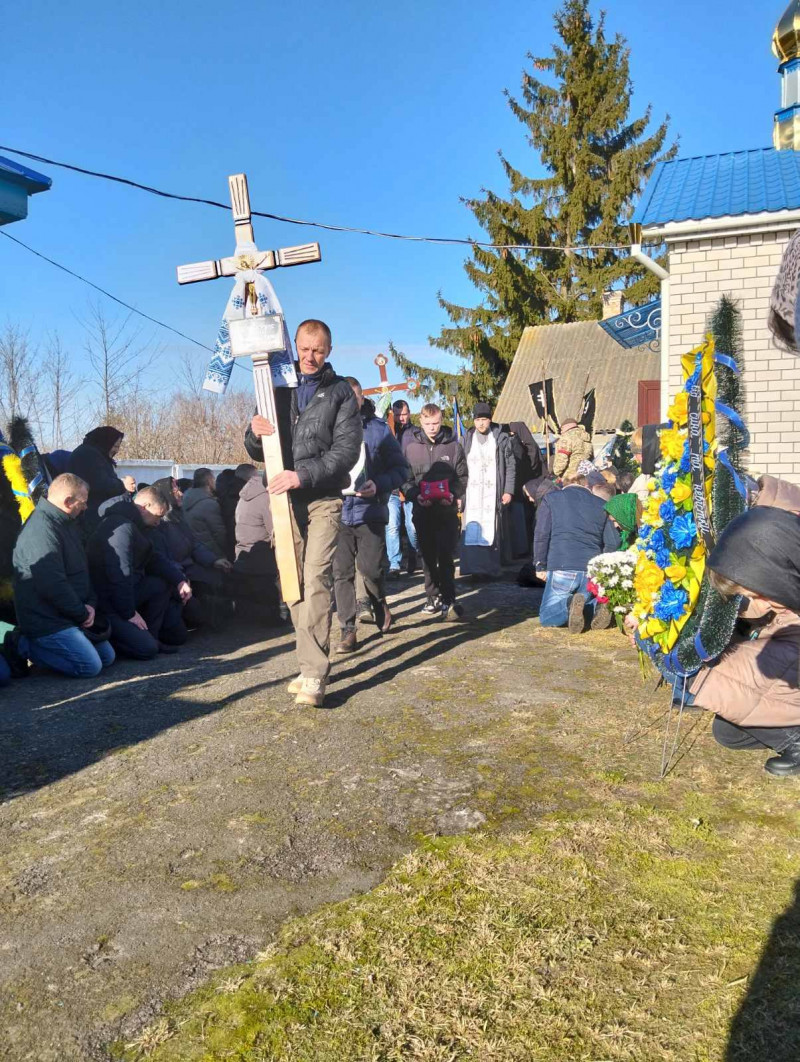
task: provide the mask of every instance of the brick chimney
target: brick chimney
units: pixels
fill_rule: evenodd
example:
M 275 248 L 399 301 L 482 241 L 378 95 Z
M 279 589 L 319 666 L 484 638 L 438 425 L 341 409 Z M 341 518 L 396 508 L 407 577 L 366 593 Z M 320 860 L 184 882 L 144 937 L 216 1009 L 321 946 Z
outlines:
M 619 315 L 624 311 L 625 301 L 623 292 L 618 290 L 608 290 L 603 292 L 602 298 L 603 302 L 603 320 Z

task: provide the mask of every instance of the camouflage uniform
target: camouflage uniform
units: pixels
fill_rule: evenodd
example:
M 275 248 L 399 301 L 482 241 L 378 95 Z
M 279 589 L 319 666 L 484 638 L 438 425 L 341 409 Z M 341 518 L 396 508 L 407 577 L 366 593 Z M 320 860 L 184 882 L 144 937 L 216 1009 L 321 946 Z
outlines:
M 562 434 L 558 442 L 553 467 L 553 473 L 558 477 L 577 474 L 578 466 L 582 460 L 592 460 L 593 450 L 591 439 L 582 424 L 568 429 Z

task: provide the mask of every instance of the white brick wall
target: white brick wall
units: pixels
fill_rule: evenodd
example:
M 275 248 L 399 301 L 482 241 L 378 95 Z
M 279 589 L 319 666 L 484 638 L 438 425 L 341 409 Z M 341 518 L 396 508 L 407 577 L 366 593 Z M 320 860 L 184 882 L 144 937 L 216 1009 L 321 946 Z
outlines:
M 713 238 L 684 239 L 670 245 L 669 379 L 665 385 L 671 399 L 681 385 L 680 357 L 701 342 L 707 322 L 721 294 L 727 294 L 738 300 L 742 314 L 747 424 L 751 432 L 750 469 L 753 474 L 770 473 L 800 484 L 800 358 L 777 349 L 767 325 L 769 298 L 782 255 L 792 233 L 784 231 Z

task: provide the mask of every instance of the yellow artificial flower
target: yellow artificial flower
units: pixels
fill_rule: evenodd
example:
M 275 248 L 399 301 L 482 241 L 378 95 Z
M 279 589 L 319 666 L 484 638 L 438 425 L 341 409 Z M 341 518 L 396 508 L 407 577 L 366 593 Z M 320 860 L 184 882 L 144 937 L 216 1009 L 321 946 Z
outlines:
M 637 569 L 634 579 L 634 585 L 637 595 L 644 601 L 650 601 L 660 589 L 664 582 L 664 572 L 654 562 L 650 560 L 642 553 L 637 564 Z
M 665 569 L 666 575 L 673 583 L 679 584 L 685 579 L 687 572 L 686 567 L 679 563 L 676 563 L 669 566 Z
M 679 425 L 685 424 L 688 418 L 688 395 L 686 391 L 681 391 L 676 395 L 675 399 L 668 410 L 668 416 L 670 420 Z
M 684 447 L 684 438 L 682 433 L 676 428 L 662 430 L 660 442 L 662 456 L 666 459 L 673 461 L 679 461 L 682 456 Z
M 676 505 L 680 505 L 689 499 L 692 494 L 692 489 L 686 482 L 677 481 L 671 492 L 671 499 Z

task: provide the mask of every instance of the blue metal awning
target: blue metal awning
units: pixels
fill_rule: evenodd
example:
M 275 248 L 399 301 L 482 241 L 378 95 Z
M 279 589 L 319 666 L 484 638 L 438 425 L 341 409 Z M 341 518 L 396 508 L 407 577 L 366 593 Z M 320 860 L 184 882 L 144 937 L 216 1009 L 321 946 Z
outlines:
M 26 218 L 28 211 L 28 198 L 32 195 L 48 190 L 52 184 L 52 179 L 8 158 L 0 156 L 0 226 Z
M 655 352 L 660 348 L 661 322 L 661 300 L 657 299 L 643 306 L 632 308 L 624 313 L 597 322 L 616 342 L 626 349 L 635 349 L 646 347 Z

